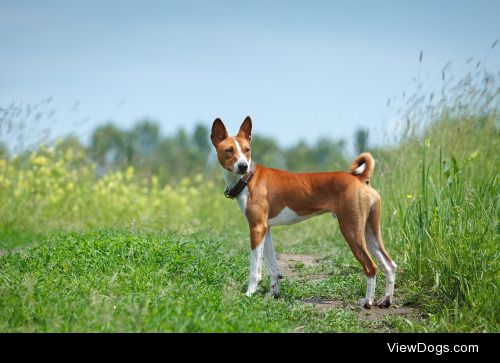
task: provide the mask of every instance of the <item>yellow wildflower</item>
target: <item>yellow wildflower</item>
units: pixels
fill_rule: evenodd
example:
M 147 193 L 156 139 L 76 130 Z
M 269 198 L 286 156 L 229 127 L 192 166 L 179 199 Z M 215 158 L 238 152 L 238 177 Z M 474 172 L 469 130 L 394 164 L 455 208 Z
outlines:
M 134 174 L 134 168 L 131 166 L 129 166 L 126 170 L 126 180 L 130 181 L 132 178 Z
M 46 157 L 42 156 L 36 156 L 36 153 L 35 156 L 32 158 L 30 158 L 30 162 L 34 165 L 41 166 L 45 165 L 48 161 L 48 160 Z
M 151 183 L 153 187 L 157 187 L 158 185 L 158 177 L 154 175 L 153 175 L 151 179 Z
M 74 152 L 72 148 L 68 148 L 65 152 L 65 153 L 64 157 L 66 161 L 72 160 L 74 156 Z

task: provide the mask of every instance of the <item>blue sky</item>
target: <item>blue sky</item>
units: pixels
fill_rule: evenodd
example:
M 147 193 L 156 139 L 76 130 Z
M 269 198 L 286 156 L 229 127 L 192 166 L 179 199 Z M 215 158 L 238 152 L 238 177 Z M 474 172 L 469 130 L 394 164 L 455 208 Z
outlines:
M 73 132 L 85 140 L 97 124 L 111 120 L 125 127 L 144 117 L 160 121 L 163 133 L 169 133 L 184 125 L 189 131 L 197 121 L 211 125 L 214 117 L 221 117 L 231 131 L 235 131 L 246 115 L 252 116 L 255 132 L 274 136 L 283 144 L 288 145 L 302 138 L 312 142 L 319 136 L 350 138 L 357 127 L 371 128 L 373 137 L 390 130 L 396 115 L 396 106 L 387 109 L 387 99 L 415 89 L 415 77 L 429 83 L 441 74 L 441 69 L 449 61 L 458 73 L 469 57 L 483 61 L 483 65 L 494 72 L 500 69 L 500 46 L 490 51 L 491 44 L 500 37 L 500 1 L 187 1 L 0 1 L 0 106 L 35 104 L 52 96 L 50 107 L 56 111 L 46 122 L 53 136 Z M 424 53 L 422 64 L 418 60 L 421 49 Z

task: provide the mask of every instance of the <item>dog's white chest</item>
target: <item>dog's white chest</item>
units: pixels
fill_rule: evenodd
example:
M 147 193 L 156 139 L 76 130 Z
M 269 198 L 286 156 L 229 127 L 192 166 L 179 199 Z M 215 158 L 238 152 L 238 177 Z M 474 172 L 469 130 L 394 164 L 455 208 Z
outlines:
M 248 191 L 248 187 L 245 187 L 236 198 L 237 201 L 239 206 L 243 213 L 244 214 L 246 214 L 249 193 Z M 230 187 L 234 186 L 238 180 L 236 175 L 228 172 L 228 171 L 224 169 L 223 171 L 223 175 L 227 186 Z
M 318 214 L 314 214 L 301 216 L 296 213 L 291 209 L 286 207 L 280 211 L 278 215 L 268 220 L 268 225 L 270 226 L 287 225 L 297 223 L 310 218 Z
M 246 188 L 245 187 L 237 197 L 238 204 L 244 215 L 245 214 L 246 214 L 247 205 L 248 201 L 248 189 Z

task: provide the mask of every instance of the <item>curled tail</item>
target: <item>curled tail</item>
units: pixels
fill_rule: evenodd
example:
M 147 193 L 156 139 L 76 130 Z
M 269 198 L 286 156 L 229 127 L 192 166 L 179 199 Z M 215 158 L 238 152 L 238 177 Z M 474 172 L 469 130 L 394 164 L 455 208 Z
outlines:
M 374 169 L 375 161 L 370 153 L 364 152 L 359 155 L 353 162 L 350 167 L 351 173 L 359 178 L 363 182 L 368 183 Z

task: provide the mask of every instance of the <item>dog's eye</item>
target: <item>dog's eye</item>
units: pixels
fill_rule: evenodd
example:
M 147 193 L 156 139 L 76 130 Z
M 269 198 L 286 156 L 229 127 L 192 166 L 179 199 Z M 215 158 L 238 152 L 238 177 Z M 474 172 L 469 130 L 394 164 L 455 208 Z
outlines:
M 245 151 L 247 154 L 250 150 L 251 149 L 247 147 L 245 150 Z
M 228 153 L 233 153 L 233 148 L 232 147 L 230 148 L 225 149 L 225 152 Z

